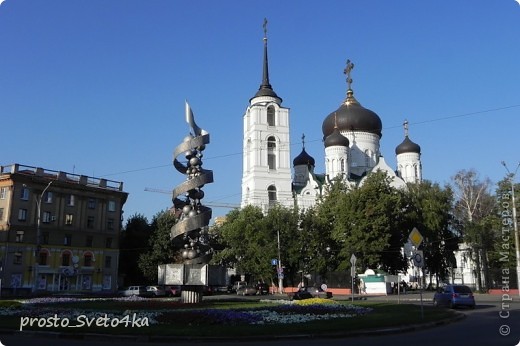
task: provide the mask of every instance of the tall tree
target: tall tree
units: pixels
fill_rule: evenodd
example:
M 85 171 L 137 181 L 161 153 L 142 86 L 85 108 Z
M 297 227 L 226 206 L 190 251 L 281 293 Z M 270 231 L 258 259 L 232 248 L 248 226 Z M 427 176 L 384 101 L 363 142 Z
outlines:
M 424 181 L 420 183 L 408 185 L 409 212 L 408 214 L 412 227 L 416 227 L 421 233 L 424 238 L 423 244 L 420 246 L 424 252 L 425 260 L 425 267 L 429 272 L 435 276 L 437 286 L 440 280 L 444 280 L 447 276 L 450 268 L 454 267 L 455 261 L 454 252 L 458 247 L 457 225 L 453 216 L 453 193 L 449 186 L 442 188 L 437 184 L 429 181 Z M 430 285 L 432 277 L 430 275 Z
M 214 258 L 214 262 L 236 269 L 238 273 L 256 275 L 260 279 L 266 279 L 272 277 L 272 268 L 269 260 L 276 257 L 276 239 L 273 234 L 274 230 L 266 228 L 266 224 L 264 221 L 264 216 L 260 208 L 252 206 L 246 206 L 245 208 L 231 211 L 226 218 L 226 222 L 213 231 L 218 234 L 223 249 L 215 254 Z
M 339 269 L 345 269 L 350 267 L 350 257 L 354 253 L 358 258 L 362 268 L 380 268 L 394 273 L 407 267 L 407 262 L 401 252 L 405 239 L 406 219 L 402 217 L 406 209 L 406 200 L 402 192 L 390 186 L 390 177 L 384 172 L 378 171 L 369 175 L 362 186 L 348 191 L 347 187 L 341 182 L 335 182 L 327 194 L 319 204 L 318 216 L 323 225 L 329 224 L 331 236 L 338 248 Z
M 155 215 L 152 221 L 151 227 L 152 231 L 148 244 L 148 248 L 146 252 L 142 253 L 139 257 L 138 266 L 148 281 L 153 283 L 157 282 L 158 274 L 158 264 L 179 263 L 181 262 L 178 252 L 173 246 L 170 237 L 171 228 L 176 222 L 176 216 L 169 210 L 166 211 L 162 211 Z
M 452 184 L 456 199 L 455 204 L 455 214 L 463 226 L 463 230 L 462 234 L 463 240 L 470 248 L 471 252 L 471 256 L 476 265 L 477 279 L 477 289 L 484 290 L 488 285 L 489 277 L 488 272 L 488 252 L 491 251 L 493 246 L 492 237 L 493 232 L 488 228 L 489 226 L 487 219 L 496 209 L 496 200 L 490 192 L 491 186 L 491 182 L 487 177 L 481 181 L 476 170 L 461 170 L 452 177 Z M 483 267 L 485 272 L 484 281 L 482 277 Z
M 151 229 L 146 217 L 141 214 L 133 214 L 127 221 L 125 226 L 121 232 L 119 268 L 119 272 L 124 278 L 124 285 L 137 284 L 144 282 L 145 278 L 143 274 L 139 269 L 137 265 L 138 261 L 140 255 L 147 250 L 147 246 L 151 233 Z

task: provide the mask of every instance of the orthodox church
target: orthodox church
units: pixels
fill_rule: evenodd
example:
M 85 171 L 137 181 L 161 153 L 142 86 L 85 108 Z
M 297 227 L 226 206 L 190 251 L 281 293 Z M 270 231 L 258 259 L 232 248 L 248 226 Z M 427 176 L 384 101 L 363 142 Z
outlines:
M 287 207 L 307 208 L 313 206 L 326 185 L 337 179 L 341 179 L 350 186 L 361 186 L 369 173 L 379 170 L 385 171 L 392 179 L 392 185 L 399 188 L 405 187 L 407 182 L 418 182 L 422 181 L 421 148 L 408 137 L 408 122 L 404 122 L 405 138 L 395 149 L 397 164 L 395 171 L 387 164 L 380 151 L 380 142 L 382 135 L 382 120 L 375 112 L 362 106 L 354 96 L 351 74 L 354 65 L 348 59 L 345 71 L 347 86 L 346 97 L 338 108 L 324 118 L 322 127 L 324 150 L 324 173 L 315 172 L 315 159 L 305 151 L 305 136 L 302 136 L 302 150 L 292 161 L 291 168 L 289 108 L 282 106 L 282 99 L 274 90 L 269 81 L 268 57 L 266 28 L 264 22 L 263 55 L 263 75 L 262 82 L 257 92 L 251 99 L 243 117 L 243 166 L 241 207 L 252 205 L 261 207 L 265 212 L 272 204 L 280 204 Z

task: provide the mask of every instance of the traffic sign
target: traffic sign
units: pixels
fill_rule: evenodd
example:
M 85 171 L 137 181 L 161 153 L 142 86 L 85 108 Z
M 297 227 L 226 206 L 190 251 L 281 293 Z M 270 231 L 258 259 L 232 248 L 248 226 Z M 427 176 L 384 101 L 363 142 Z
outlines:
M 415 226 L 409 235 L 409 239 L 413 245 L 417 248 L 419 247 L 423 240 L 423 237 L 419 231 Z
M 423 252 L 422 250 L 418 250 L 413 254 L 412 258 L 415 266 L 419 268 L 422 268 L 424 265 L 424 257 Z

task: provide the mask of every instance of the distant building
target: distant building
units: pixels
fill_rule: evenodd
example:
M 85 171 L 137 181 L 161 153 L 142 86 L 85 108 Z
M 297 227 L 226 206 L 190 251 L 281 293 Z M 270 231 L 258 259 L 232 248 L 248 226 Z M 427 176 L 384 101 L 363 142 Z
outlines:
M 51 292 L 114 292 L 118 285 L 119 239 L 122 221 L 122 209 L 128 195 L 123 189 L 123 183 L 114 181 L 17 164 L 0 167 L 0 258 L 1 268 L 0 275 L 2 295 L 11 294 L 43 294 Z

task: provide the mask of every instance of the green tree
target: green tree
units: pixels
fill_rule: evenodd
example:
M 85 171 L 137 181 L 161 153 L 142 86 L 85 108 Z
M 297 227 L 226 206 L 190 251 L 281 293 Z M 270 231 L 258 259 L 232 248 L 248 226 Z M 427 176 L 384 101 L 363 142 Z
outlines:
M 477 279 L 477 290 L 484 290 L 489 286 L 488 262 L 488 252 L 493 251 L 494 237 L 494 232 L 491 226 L 492 222 L 489 218 L 492 215 L 496 214 L 496 198 L 490 193 L 491 183 L 488 178 L 480 180 L 478 174 L 475 170 L 461 170 L 452 177 L 452 183 L 454 192 L 456 197 L 455 206 L 455 214 L 462 226 L 462 234 L 463 242 L 469 246 L 471 256 L 476 265 Z M 484 278 L 481 277 L 484 270 Z
M 273 236 L 273 232 L 266 229 L 264 220 L 264 216 L 260 208 L 252 206 L 246 206 L 245 208 L 231 211 L 226 217 L 226 222 L 213 231 L 218 234 L 218 237 L 223 249 L 215 254 L 214 258 L 214 262 L 229 267 L 237 269 L 237 273 L 246 274 L 253 274 L 262 280 L 271 277 L 272 268 L 270 264 L 270 258 L 276 258 L 276 240 Z
M 450 187 L 441 188 L 438 184 L 426 181 L 416 184 L 408 184 L 408 191 L 409 208 L 408 217 L 413 228 L 416 227 L 424 238 L 421 248 L 424 252 L 425 260 L 425 269 L 436 277 L 436 283 L 438 286 L 440 280 L 444 280 L 447 276 L 450 268 L 453 268 L 455 262 L 454 251 L 458 249 L 457 223 L 455 221 L 453 215 L 453 193 Z M 432 276 L 430 276 L 430 285 L 431 283 Z
M 326 195 L 320 202 L 318 206 L 318 217 L 322 227 L 329 227 L 333 244 L 337 248 L 338 269 L 343 270 L 350 267 L 350 258 L 353 253 L 357 256 L 362 270 L 369 268 L 380 268 L 393 273 L 407 268 L 407 262 L 400 251 L 405 241 L 406 220 L 403 216 L 406 210 L 406 200 L 403 193 L 390 185 L 392 179 L 384 172 L 378 171 L 369 175 L 361 187 L 349 189 L 343 182 L 337 181 L 332 184 Z
M 143 274 L 139 269 L 137 265 L 138 261 L 140 255 L 147 250 L 147 246 L 151 233 L 151 229 L 146 217 L 140 214 L 133 214 L 127 221 L 125 226 L 121 232 L 120 246 L 119 272 L 124 278 L 124 285 L 137 284 L 144 282 L 145 278 Z
M 172 263 L 180 263 L 181 260 L 178 254 L 178 249 L 174 249 L 170 237 L 170 232 L 172 227 L 176 222 L 176 217 L 171 211 L 162 211 L 155 215 L 152 221 L 151 227 L 152 231 L 148 244 L 148 248 L 146 252 L 142 253 L 139 257 L 138 262 L 138 266 L 148 281 L 153 283 L 157 282 L 158 274 L 158 265 Z

